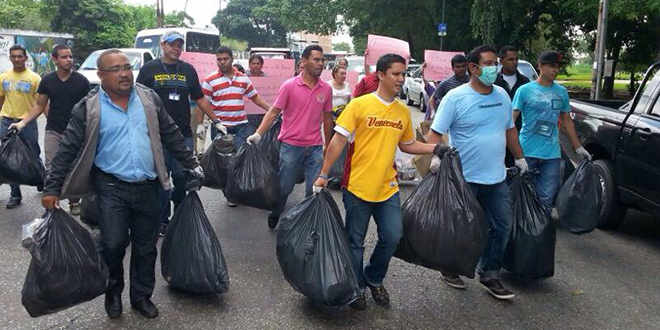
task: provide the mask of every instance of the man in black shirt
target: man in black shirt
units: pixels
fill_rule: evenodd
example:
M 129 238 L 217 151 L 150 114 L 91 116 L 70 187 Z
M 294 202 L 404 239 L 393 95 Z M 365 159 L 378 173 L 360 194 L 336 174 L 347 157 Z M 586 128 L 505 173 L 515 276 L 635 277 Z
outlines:
M 508 45 L 502 47 L 499 51 L 498 56 L 501 67 L 501 71 L 498 75 L 494 84 L 504 88 L 512 101 L 518 88 L 523 85 L 529 82 L 528 78 L 519 72 L 517 68 L 518 64 L 518 49 L 513 46 Z M 505 159 L 505 164 L 508 168 L 514 166 L 514 157 L 507 149 Z M 518 131 L 520 131 L 522 124 L 520 116 L 515 121 L 515 125 Z
M 30 111 L 27 117 L 14 124 L 10 125 L 20 131 L 29 123 L 43 113 L 46 113 L 47 121 L 44 139 L 45 167 L 48 173 L 50 169 L 50 164 L 57 151 L 64 132 L 68 124 L 73 106 L 77 103 L 89 92 L 90 86 L 89 81 L 81 74 L 72 70 L 73 66 L 72 52 L 69 46 L 63 45 L 56 45 L 53 49 L 51 55 L 57 70 L 44 76 L 39 85 L 37 91 L 38 95 L 35 105 Z M 70 214 L 75 215 L 80 215 L 80 205 L 78 199 L 69 199 Z
M 182 52 L 184 37 L 176 31 L 168 31 L 161 38 L 162 57 L 147 63 L 141 68 L 136 81 L 154 90 L 160 97 L 167 111 L 179 128 L 185 139 L 185 143 L 192 151 L 193 145 L 193 133 L 191 127 L 191 111 L 189 98 L 194 100 L 199 108 L 211 118 L 215 127 L 224 134 L 228 133 L 226 128 L 222 125 L 213 112 L 210 104 L 203 95 L 198 76 L 193 66 L 179 59 Z M 175 209 L 185 196 L 186 177 L 183 168 L 169 152 L 165 151 L 166 164 L 174 183 L 174 189 L 170 192 L 161 189 L 161 237 L 166 231 L 170 213 L 170 199 L 175 203 Z

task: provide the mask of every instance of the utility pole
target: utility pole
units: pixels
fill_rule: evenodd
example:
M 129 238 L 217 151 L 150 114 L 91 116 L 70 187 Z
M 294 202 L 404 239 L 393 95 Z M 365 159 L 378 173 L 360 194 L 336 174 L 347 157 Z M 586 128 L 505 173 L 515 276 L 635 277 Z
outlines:
M 607 31 L 608 0 L 600 0 L 597 33 L 597 39 L 594 62 L 591 93 L 591 99 L 600 100 L 601 96 L 601 92 L 602 78 L 604 66 L 604 59 Z
M 442 5 L 442 23 L 445 23 L 446 25 L 445 18 L 445 0 L 443 0 Z M 441 36 L 440 49 L 441 51 L 444 50 L 443 45 L 445 36 Z

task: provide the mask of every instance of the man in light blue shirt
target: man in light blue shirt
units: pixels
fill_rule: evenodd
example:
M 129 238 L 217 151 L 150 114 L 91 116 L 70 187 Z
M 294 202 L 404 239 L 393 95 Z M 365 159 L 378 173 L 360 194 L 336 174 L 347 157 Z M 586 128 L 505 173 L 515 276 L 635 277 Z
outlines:
M 481 282 L 492 296 L 498 299 L 512 299 L 515 294 L 503 287 L 499 279 L 499 273 L 511 229 L 512 217 L 511 201 L 508 187 L 505 182 L 506 170 L 504 163 L 505 152 L 507 145 L 517 159 L 515 164 L 525 171 L 527 166 L 518 141 L 518 135 L 512 117 L 512 110 L 510 100 L 505 90 L 493 84 L 497 76 L 497 57 L 494 48 L 487 46 L 480 46 L 471 51 L 467 57 L 470 82 L 450 91 L 441 101 L 432 124 L 428 143 L 438 143 L 445 139 L 444 135 L 449 134 L 449 144 L 458 149 L 465 179 L 484 210 L 489 228 L 487 246 L 477 266 Z M 443 278 L 448 285 L 456 288 L 465 289 L 465 283 L 455 274 L 442 273 Z M 440 166 L 440 160 L 437 156 L 432 159 L 431 171 L 436 172 Z
M 536 192 L 547 213 L 550 214 L 560 183 L 560 161 L 561 153 L 559 141 L 559 126 L 570 140 L 577 154 L 583 158 L 591 159 L 591 155 L 582 147 L 577 136 L 570 114 L 571 110 L 568 93 L 564 87 L 554 82 L 561 63 L 561 55 L 554 51 L 545 51 L 539 57 L 539 76 L 537 80 L 521 86 L 516 92 L 513 100 L 514 120 L 522 113 L 522 128 L 520 134 L 520 142 L 530 169 L 534 174 L 534 184 Z
M 47 178 L 42 203 L 46 209 L 58 208 L 58 199 L 69 197 L 82 197 L 91 191 L 97 195 L 100 216 L 98 220 L 101 234 L 101 251 L 109 272 L 108 288 L 105 297 L 105 308 L 109 318 L 118 318 L 122 312 L 121 294 L 124 287 L 124 274 L 123 263 L 126 247 L 131 245 L 130 280 L 130 300 L 132 307 L 149 319 L 158 316 L 158 310 L 150 300 L 155 284 L 156 247 L 160 210 L 159 187 L 167 191 L 171 188 L 164 153 L 167 149 L 187 170 L 190 180 L 188 189 L 198 189 L 203 177 L 203 172 L 192 152 L 185 144 L 183 136 L 178 127 L 167 113 L 160 98 L 154 91 L 143 85 L 133 83 L 132 68 L 127 56 L 117 49 L 104 51 L 99 57 L 97 65 L 102 87 L 92 91 L 75 106 Z

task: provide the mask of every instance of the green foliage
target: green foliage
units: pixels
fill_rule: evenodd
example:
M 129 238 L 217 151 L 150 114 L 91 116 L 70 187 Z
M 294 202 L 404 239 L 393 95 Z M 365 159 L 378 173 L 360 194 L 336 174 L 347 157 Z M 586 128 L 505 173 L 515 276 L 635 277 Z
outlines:
M 220 41 L 221 45 L 226 46 L 235 51 L 246 51 L 248 48 L 248 42 L 240 40 L 234 39 L 224 36 L 222 36 Z
M 332 45 L 333 51 L 343 51 L 350 52 L 351 50 L 351 45 L 346 42 L 340 42 Z
M 315 0 L 267 0 L 265 5 L 257 7 L 254 13 L 261 16 L 265 16 L 276 17 L 288 31 L 305 31 L 311 33 L 326 35 L 334 33 L 342 25 L 336 18 L 345 10 L 346 0 L 326 0 L 322 2 Z
M 0 28 L 30 30 L 41 31 L 48 30 L 50 21 L 48 17 L 42 16 L 42 9 L 43 5 L 40 1 L 32 0 L 0 0 L 0 17 L 2 18 L 0 21 Z
M 267 7 L 268 0 L 231 0 L 225 8 L 226 9 L 219 10 L 217 14 L 212 20 L 213 24 L 217 26 L 220 31 L 221 35 L 234 39 L 247 41 L 250 47 L 285 47 L 287 44 L 287 31 L 277 16 L 273 15 L 272 8 Z

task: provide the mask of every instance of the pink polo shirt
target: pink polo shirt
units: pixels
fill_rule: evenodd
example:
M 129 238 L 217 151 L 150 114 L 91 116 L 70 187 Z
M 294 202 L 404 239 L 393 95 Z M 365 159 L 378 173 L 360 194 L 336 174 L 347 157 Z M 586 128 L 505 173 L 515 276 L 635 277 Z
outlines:
M 274 106 L 282 110 L 282 121 L 280 133 L 278 139 L 288 144 L 302 147 L 323 145 L 323 140 L 321 135 L 322 117 L 322 112 L 331 112 L 332 108 L 332 89 L 329 84 L 319 79 L 313 90 L 303 83 L 302 74 L 289 79 L 281 85 Z

